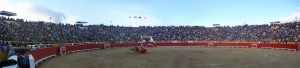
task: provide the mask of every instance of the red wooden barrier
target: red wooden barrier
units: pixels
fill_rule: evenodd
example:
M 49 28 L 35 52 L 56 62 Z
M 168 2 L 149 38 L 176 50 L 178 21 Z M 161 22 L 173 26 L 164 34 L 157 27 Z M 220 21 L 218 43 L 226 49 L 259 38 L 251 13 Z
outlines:
M 137 46 L 141 46 L 141 43 L 111 43 L 110 46 L 111 48 L 118 47 L 126 47 Z
M 298 45 L 298 52 L 300 49 L 300 45 Z
M 268 47 L 277 48 L 282 48 L 295 49 L 296 51 L 300 51 L 299 50 L 298 46 L 299 47 L 297 44 L 257 44 L 258 46 L 258 48 Z
M 155 43 L 152 45 L 159 46 L 208 46 L 208 43 Z
M 249 46 L 250 48 L 252 43 L 214 43 L 214 46 L 245 46 L 249 48 Z
M 32 54 L 33 58 L 34 56 L 35 62 L 36 62 L 46 57 L 53 55 L 57 55 L 58 49 L 60 48 L 56 47 L 52 47 L 54 48 L 46 48 L 33 50 L 28 53 Z
M 146 47 L 157 47 L 156 44 L 155 46 L 153 42 L 147 42 L 140 44 Z
M 93 44 L 86 44 L 88 45 L 84 45 L 72 46 L 64 46 L 66 47 L 66 51 L 67 53 L 70 52 L 80 50 L 91 49 L 96 48 L 103 49 L 103 44 L 101 45 L 97 44 L 99 45 Z

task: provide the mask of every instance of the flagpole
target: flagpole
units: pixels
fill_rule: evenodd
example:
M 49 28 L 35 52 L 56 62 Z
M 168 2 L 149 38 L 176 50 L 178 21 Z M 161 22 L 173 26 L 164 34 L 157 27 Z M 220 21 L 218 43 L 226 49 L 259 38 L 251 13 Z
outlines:
M 138 26 L 138 21 L 137 16 L 135 16 L 136 22 L 137 28 Z
M 113 27 L 113 24 L 111 20 L 110 22 Z
M 49 22 L 50 22 L 54 23 L 51 21 L 52 17 L 50 17 Z
M 144 21 L 145 19 L 144 23 L 146 26 L 146 17 L 144 17 Z
M 129 17 L 130 21 L 129 24 L 130 22 L 130 28 L 132 26 L 131 17 L 130 15 Z
M 142 20 L 141 16 L 139 16 L 140 24 L 140 26 L 143 26 Z
M 298 18 L 296 17 L 295 16 L 295 21 L 298 22 L 299 22 Z

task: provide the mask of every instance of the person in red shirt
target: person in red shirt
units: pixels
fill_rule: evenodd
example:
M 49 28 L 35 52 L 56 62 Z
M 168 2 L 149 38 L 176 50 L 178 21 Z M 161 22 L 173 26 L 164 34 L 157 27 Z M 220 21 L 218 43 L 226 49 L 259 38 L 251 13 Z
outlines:
M 146 54 L 147 53 L 147 49 L 143 47 L 141 47 L 140 52 L 142 54 Z
M 147 53 L 147 49 L 142 46 L 138 47 L 140 46 L 137 46 L 133 48 L 130 48 L 131 51 L 142 54 L 146 54 Z

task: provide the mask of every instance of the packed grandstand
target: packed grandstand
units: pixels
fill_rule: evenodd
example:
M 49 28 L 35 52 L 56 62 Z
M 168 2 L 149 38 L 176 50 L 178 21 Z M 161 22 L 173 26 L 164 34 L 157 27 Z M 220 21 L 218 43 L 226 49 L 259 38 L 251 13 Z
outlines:
M 107 25 L 100 24 L 98 25 L 76 25 L 57 23 L 49 23 L 41 21 L 29 21 L 21 19 L 17 19 L 5 17 L 1 17 L 0 20 L 0 34 L 1 32 L 0 38 L 1 40 L 10 41 L 35 42 L 67 43 L 86 42 L 136 42 L 140 40 L 140 36 L 152 36 L 155 41 L 232 41 L 237 42 L 241 41 L 250 42 L 266 42 L 264 43 L 273 42 L 292 42 L 299 41 L 300 39 L 299 35 L 300 31 L 300 22 L 293 22 L 277 24 L 246 25 L 248 24 L 237 26 L 224 26 L 214 27 L 192 26 L 150 26 L 130 27 Z

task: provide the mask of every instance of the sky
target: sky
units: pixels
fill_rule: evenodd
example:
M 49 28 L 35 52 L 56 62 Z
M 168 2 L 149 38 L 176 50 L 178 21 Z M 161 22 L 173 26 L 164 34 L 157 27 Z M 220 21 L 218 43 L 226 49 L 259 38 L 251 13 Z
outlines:
M 205 26 L 210 27 L 214 24 L 219 24 L 222 26 L 234 26 L 247 24 L 252 25 L 269 24 L 269 22 L 277 21 L 286 22 L 297 20 L 295 17 L 300 18 L 300 0 L 0 0 L 0 11 L 3 10 L 14 12 L 19 14 L 13 18 L 20 18 L 28 20 L 38 21 L 42 21 L 58 23 L 66 23 L 73 24 L 77 21 L 85 21 L 90 25 L 97 25 L 102 24 L 109 25 L 132 26 L 171 26 L 169 25 L 177 26 L 181 25 L 186 26 L 186 25 L 195 26 Z

